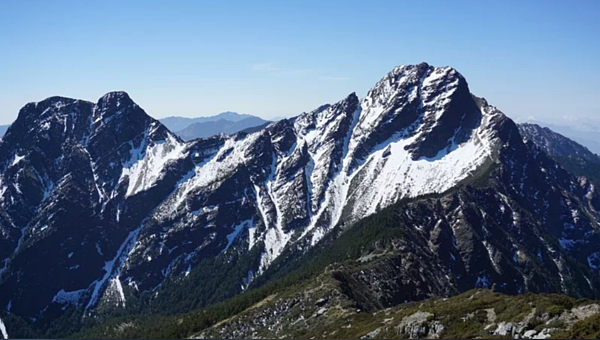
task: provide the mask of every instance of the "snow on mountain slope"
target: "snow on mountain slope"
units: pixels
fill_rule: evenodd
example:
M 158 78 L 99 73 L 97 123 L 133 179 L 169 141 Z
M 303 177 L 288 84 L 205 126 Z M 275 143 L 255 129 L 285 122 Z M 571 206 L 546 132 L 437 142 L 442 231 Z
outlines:
M 141 144 L 136 148 L 132 144 L 131 157 L 123 166 L 123 170 L 119 182 L 123 181 L 127 176 L 128 184 L 126 196 L 131 196 L 141 191 L 147 190 L 152 187 L 163 173 L 164 167 L 171 161 L 187 157 L 185 151 L 185 144 L 180 142 L 173 135 L 168 135 L 166 139 L 157 142 L 153 145 L 148 145 L 148 135 L 152 135 L 156 130 L 158 122 L 153 122 L 145 133 L 144 137 Z
M 123 307 L 132 291 L 157 293 L 166 280 L 185 277 L 204 260 L 235 254 L 261 254 L 234 273 L 244 272 L 231 290 L 244 290 L 255 276 L 265 271 L 286 249 L 314 244 L 338 224 L 350 224 L 403 198 L 445 192 L 499 164 L 523 164 L 518 157 L 498 156 L 504 146 L 523 148 L 521 154 L 536 154 L 523 145 L 516 126 L 495 108 L 470 93 L 465 79 L 453 68 L 437 68 L 424 64 L 396 67 L 360 100 L 354 93 L 339 102 L 270 125 L 254 133 L 215 137 L 184 142 L 150 117 L 123 92 L 108 93 L 97 104 L 57 97 L 25 106 L 0 143 L 0 233 L 0 306 L 10 303 L 15 314 L 38 319 L 63 308 L 83 307 L 89 316 L 98 306 Z M 594 210 L 600 203 L 595 187 L 573 182 L 567 177 L 553 193 L 569 188 L 578 195 L 561 202 L 577 211 L 583 195 Z M 511 169 L 511 195 L 522 196 L 536 176 L 534 160 L 523 168 Z M 565 245 L 581 239 L 581 233 L 562 231 Z M 586 219 L 578 218 L 581 231 L 595 221 L 585 209 Z M 580 256 L 590 257 L 590 265 L 597 266 L 592 247 Z M 37 277 L 49 277 L 41 288 Z M 537 200 L 531 209 L 543 210 Z M 555 217 L 564 225 L 566 216 Z
M 3 336 L 4 339 L 9 339 L 9 337 L 5 326 L 2 320 L 0 318 L 0 331 Z
M 60 305 L 66 303 L 60 292 L 87 291 L 77 303 L 83 303 L 95 289 L 96 284 L 104 275 L 113 276 L 112 269 L 104 264 L 117 250 L 130 231 L 136 228 L 152 208 L 153 202 L 162 200 L 161 194 L 150 194 L 145 205 L 139 205 L 137 197 L 157 189 L 158 183 L 164 183 L 165 169 L 186 157 L 184 144 L 159 123 L 148 116 L 124 92 L 114 92 L 101 97 L 97 104 L 54 96 L 41 102 L 28 104 L 20 112 L 17 121 L 10 127 L 0 143 L 0 155 L 4 162 L 0 165 L 2 237 L 0 255 L 4 267 L 0 283 L 0 300 L 11 301 L 13 312 L 37 319 L 40 312 L 53 303 Z M 40 288 L 39 276 L 48 278 Z M 120 218 L 122 211 L 129 211 L 124 218 Z
M 464 78 L 451 68 L 436 68 L 423 64 L 395 68 L 361 101 L 353 93 L 342 101 L 301 115 L 290 121 L 284 120 L 254 134 L 230 137 L 209 160 L 198 164 L 186 180 L 180 183 L 171 197 L 158 207 L 148 223 L 160 226 L 160 231 L 146 235 L 148 243 L 173 243 L 172 229 L 199 228 L 203 223 L 215 231 L 202 236 L 217 240 L 220 248 L 229 247 L 231 240 L 226 236 L 234 234 L 251 247 L 263 241 L 264 249 L 259 272 L 265 269 L 289 243 L 307 235 L 313 244 L 342 219 L 350 223 L 403 198 L 448 190 L 470 176 L 491 159 L 499 140 L 492 126 L 505 117 L 500 112 L 486 105 L 479 106 L 469 92 Z M 148 258 L 151 247 L 138 246 L 133 254 L 137 259 Z M 180 253 L 164 261 L 173 264 L 189 254 L 179 247 Z M 209 195 L 231 195 L 226 204 L 217 200 L 210 203 Z M 254 221 L 246 233 L 237 231 L 236 227 L 245 221 Z M 219 220 L 225 220 L 227 233 L 219 233 Z M 223 217 L 231 210 L 241 212 L 234 218 Z
M 43 309 L 58 293 L 88 289 L 87 306 L 91 309 L 106 289 L 121 292 L 120 280 L 143 290 L 156 289 L 168 276 L 182 274 L 206 256 L 215 256 L 237 244 L 244 244 L 245 249 L 263 246 L 260 273 L 291 243 L 305 236 L 313 243 L 340 221 L 353 222 L 401 198 L 447 190 L 469 176 L 491 156 L 496 141 L 490 125 L 501 113 L 479 108 L 470 94 L 465 81 L 454 69 L 421 65 L 397 67 L 385 77 L 361 101 L 353 94 L 336 104 L 324 106 L 290 120 L 283 120 L 253 134 L 210 138 L 184 143 L 146 115 L 123 93 L 110 93 L 100 99 L 97 104 L 60 98 L 26 106 L 1 143 L 0 150 L 11 163 L 19 164 L 21 170 L 8 166 L 2 174 L 3 183 L 13 180 L 14 186 L 4 185 L 4 199 L 14 199 L 23 192 L 34 197 L 23 207 L 31 212 L 9 229 L 12 251 L 2 255 L 6 267 L 16 265 L 20 256 L 19 245 L 50 242 L 44 233 L 54 230 L 69 217 L 57 215 L 61 205 L 70 204 L 86 211 L 87 221 L 104 227 L 97 231 L 85 231 L 97 236 L 82 243 L 95 245 L 84 252 L 88 269 L 77 284 L 67 288 L 58 281 L 39 293 L 39 306 L 22 307 L 29 313 Z M 43 164 L 33 166 L 36 190 L 25 187 L 32 181 L 19 182 L 23 177 L 10 171 L 25 171 L 36 149 Z M 40 137 L 16 135 L 26 127 L 38 126 L 49 135 L 45 141 L 36 141 Z M 75 190 L 86 198 L 75 205 L 61 193 Z M 6 215 L 9 221 L 18 215 L 8 205 Z M 67 270 L 83 263 L 71 259 Z M 28 288 L 13 286 L 7 293 Z M 12 285 L 17 282 L 7 277 L 5 284 Z M 79 267 L 69 271 L 69 275 L 83 270 Z
M 429 193 L 444 191 L 453 187 L 489 159 L 495 141 L 489 127 L 495 115 L 502 115 L 496 111 L 483 112 L 473 103 L 467 104 L 462 112 L 455 112 L 455 107 L 451 106 L 453 95 L 467 85 L 464 79 L 452 68 L 432 68 L 425 65 L 397 67 L 374 87 L 360 103 L 350 137 L 344 143 L 344 155 L 341 161 L 342 169 L 333 180 L 323 210 L 319 211 L 311 226 L 316 225 L 324 211 L 332 224 L 319 227 L 329 228 L 342 217 L 342 209 L 348 209 L 349 214 L 345 217 L 351 221 L 359 219 L 404 197 L 412 197 Z M 440 129 L 450 130 L 428 156 L 419 154 L 425 143 L 443 133 Z M 447 127 L 444 120 L 450 120 L 454 126 Z M 319 187 L 322 183 L 317 180 L 312 187 Z M 333 213 L 329 212 L 333 206 Z

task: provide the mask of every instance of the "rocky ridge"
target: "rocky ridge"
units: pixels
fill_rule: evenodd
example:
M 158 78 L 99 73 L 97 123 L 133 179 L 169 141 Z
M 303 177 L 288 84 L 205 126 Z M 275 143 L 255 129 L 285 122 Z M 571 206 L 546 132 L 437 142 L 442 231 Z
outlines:
M 532 143 L 523 140 L 516 125 L 493 106 L 471 94 L 465 79 L 454 68 L 438 68 L 424 64 L 396 67 L 360 100 L 354 93 L 339 102 L 270 125 L 260 131 L 184 142 L 147 114 L 123 92 L 108 93 L 96 103 L 57 97 L 26 105 L 0 142 L 0 230 L 1 234 L 0 306 L 33 324 L 40 319 L 57 317 L 69 309 L 81 309 L 89 317 L 101 305 L 110 309 L 127 307 L 128 295 L 156 296 L 165 282 L 184 281 L 202 268 L 203 260 L 257 254 L 237 265 L 229 296 L 243 291 L 292 250 L 304 254 L 337 228 L 343 229 L 400 201 L 445 193 L 442 197 L 414 201 L 399 217 L 413 244 L 403 241 L 389 250 L 396 255 L 380 263 L 363 282 L 382 281 L 390 284 L 375 301 L 384 306 L 406 299 L 453 294 L 480 286 L 510 293 L 533 291 L 569 293 L 578 296 L 597 297 L 599 259 L 598 238 L 600 199 L 595 186 L 586 179 L 573 176 Z M 424 276 L 411 271 L 424 256 L 433 259 Z M 408 270 L 398 270 L 398 262 L 408 253 Z M 490 177 L 487 189 L 470 187 Z M 409 294 L 399 294 L 406 287 L 420 287 Z

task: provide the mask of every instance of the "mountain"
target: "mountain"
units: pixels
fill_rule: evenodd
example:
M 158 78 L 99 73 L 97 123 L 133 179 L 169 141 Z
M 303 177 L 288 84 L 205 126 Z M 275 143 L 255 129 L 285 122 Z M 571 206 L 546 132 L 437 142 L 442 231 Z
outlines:
M 591 122 L 587 122 L 579 124 L 573 124 L 569 125 L 561 124 L 553 124 L 529 119 L 522 122 L 525 123 L 533 124 L 548 128 L 564 136 L 569 138 L 586 147 L 595 154 L 600 154 L 600 127 L 597 127 L 597 123 Z
M 258 118 L 258 117 L 246 114 L 241 114 L 234 112 L 226 111 L 214 116 L 202 117 L 191 118 L 174 116 L 161 119 L 159 121 L 171 131 L 180 131 L 185 129 L 193 124 L 198 123 L 214 122 L 216 121 L 223 120 L 231 122 L 238 122 L 244 119 L 251 118 Z
M 592 152 L 587 148 L 560 134 L 553 131 L 549 128 L 535 124 L 525 123 L 523 124 L 519 124 L 519 130 L 523 136 L 531 140 L 548 154 L 552 156 L 557 156 L 561 157 L 574 156 L 583 158 L 591 162 L 600 163 L 600 156 Z
M 108 93 L 96 103 L 57 97 L 26 105 L 0 142 L 0 149 L 2 189 L 1 230 L 3 236 L 0 254 L 4 266 L 0 270 L 2 291 L 0 301 L 13 313 L 35 320 L 45 313 L 60 313 L 60 307 L 80 304 L 84 295 L 89 310 L 95 304 L 109 279 L 115 287 L 112 269 L 121 267 L 120 256 L 136 238 L 143 220 L 165 193 L 159 191 L 174 187 L 177 180 L 170 175 L 163 176 L 160 171 L 182 156 L 184 144 L 157 121 L 151 118 L 123 92 Z M 165 183 L 166 187 L 156 186 L 156 182 Z
M 221 133 L 230 135 L 251 128 L 252 128 L 266 124 L 270 122 L 268 122 L 258 117 L 250 117 L 235 121 L 231 121 L 223 119 L 218 119 L 220 120 L 198 123 L 194 123 L 182 130 L 174 132 L 182 139 L 188 141 L 199 138 L 205 138 L 216 135 Z
M 519 129 L 524 138 L 531 140 L 566 169 L 578 176 L 584 176 L 594 181 L 595 185 L 600 185 L 600 156 L 591 152 L 589 149 L 559 134 L 546 127 L 542 127 L 536 124 L 531 124 L 528 123 L 519 125 Z
M 10 125 L 1 125 L 0 128 L 0 137 L 2 137 L 3 136 Z
M 548 292 L 593 298 L 600 295 L 599 192 L 589 180 L 572 175 L 531 141 L 524 140 L 516 124 L 484 99 L 473 96 L 464 77 L 450 67 L 437 68 L 424 63 L 394 68 L 360 100 L 354 92 L 339 102 L 271 124 L 259 131 L 184 142 L 137 106 L 125 92 L 108 93 L 96 103 L 57 97 L 26 105 L 0 142 L 0 227 L 1 239 L 0 316 L 10 336 L 27 336 L 27 328 L 44 337 L 64 336 L 112 317 L 177 314 L 222 302 L 231 308 L 219 315 L 234 313 L 260 296 L 261 289 L 300 270 L 308 276 L 343 265 L 334 276 L 354 301 L 374 311 L 409 300 L 453 295 L 475 288 L 488 288 L 503 293 Z M 226 304 L 239 295 L 238 304 Z

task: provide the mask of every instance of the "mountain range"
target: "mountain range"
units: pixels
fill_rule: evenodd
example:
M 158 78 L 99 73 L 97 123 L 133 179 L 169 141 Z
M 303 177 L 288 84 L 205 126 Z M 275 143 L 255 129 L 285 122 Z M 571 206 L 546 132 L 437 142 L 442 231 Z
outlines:
M 250 117 L 235 121 L 231 121 L 223 119 L 212 121 L 194 123 L 179 131 L 175 132 L 179 137 L 186 141 L 188 141 L 199 138 L 205 138 L 220 134 L 224 134 L 231 135 L 241 131 L 263 125 L 269 123 L 269 122 L 258 117 Z
M 219 114 L 213 116 L 199 117 L 194 118 L 174 116 L 161 119 L 160 118 L 160 122 L 171 131 L 180 131 L 185 129 L 193 124 L 200 123 L 213 122 L 221 120 L 232 122 L 238 122 L 250 118 L 259 118 L 252 115 L 235 113 L 237 112 L 226 111 Z
M 7 335 L 56 337 L 91 328 L 105 335 L 121 327 L 151 330 L 141 315 L 175 315 L 203 308 L 223 308 L 209 317 L 202 313 L 190 314 L 177 323 L 178 336 L 187 336 L 237 314 L 272 295 L 292 288 L 290 300 L 272 299 L 265 313 L 275 314 L 288 304 L 307 306 L 293 294 L 327 277 L 327 301 L 341 293 L 345 302 L 335 307 L 342 313 L 358 309 L 374 313 L 410 301 L 452 296 L 477 288 L 505 294 L 558 293 L 580 298 L 600 297 L 600 197 L 593 177 L 585 177 L 589 169 L 572 170 L 565 165 L 565 155 L 595 164 L 597 156 L 536 126 L 519 126 L 495 107 L 470 92 L 466 79 L 452 67 L 435 67 L 424 63 L 393 68 L 361 99 L 354 92 L 338 102 L 244 132 L 186 141 L 163 125 L 177 126 L 172 118 L 162 123 L 150 117 L 124 92 L 109 92 L 95 103 L 58 96 L 25 105 L 0 142 L 0 316 Z M 263 326 L 280 327 L 280 319 L 264 318 Z M 310 301 L 324 306 L 329 302 Z

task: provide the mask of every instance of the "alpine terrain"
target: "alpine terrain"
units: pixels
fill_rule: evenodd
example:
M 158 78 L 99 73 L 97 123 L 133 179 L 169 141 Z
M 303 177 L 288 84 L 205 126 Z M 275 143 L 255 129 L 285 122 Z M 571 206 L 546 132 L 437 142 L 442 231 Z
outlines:
M 280 327 L 282 320 L 266 316 L 309 305 L 327 309 L 328 301 L 341 301 L 335 312 L 380 311 L 406 302 L 439 296 L 448 297 L 480 287 L 504 294 L 559 293 L 578 298 L 600 297 L 600 194 L 593 181 L 565 169 L 536 138 L 524 134 L 515 123 L 487 101 L 471 94 L 466 79 L 454 69 L 423 64 L 394 67 L 362 99 L 353 93 L 338 102 L 269 125 L 257 131 L 185 141 L 151 118 L 124 92 L 110 92 L 94 103 L 57 96 L 24 106 L 0 142 L 0 316 L 4 336 L 66 336 L 109 320 L 122 320 L 133 315 L 175 315 L 237 298 L 248 304 L 271 288 L 279 295 L 260 302 L 267 307 L 261 327 Z M 253 336 L 247 323 L 198 335 L 199 323 L 179 336 Z M 329 287 L 320 302 L 295 298 Z M 234 316 L 245 305 L 239 301 L 227 313 L 210 315 Z M 296 335 L 285 328 L 268 336 Z M 300 278 L 310 280 L 303 286 L 294 285 Z M 137 327 L 124 322 L 114 329 Z M 184 329 L 186 317 L 176 327 Z M 209 320 L 203 327 L 222 320 Z M 290 286 L 296 290 L 281 295 Z
M 524 138 L 531 140 L 566 169 L 572 173 L 579 176 L 584 176 L 593 181 L 598 185 L 600 182 L 600 156 L 594 153 L 584 146 L 576 142 L 557 133 L 546 127 L 542 127 L 536 124 L 525 123 L 519 125 L 519 129 Z

